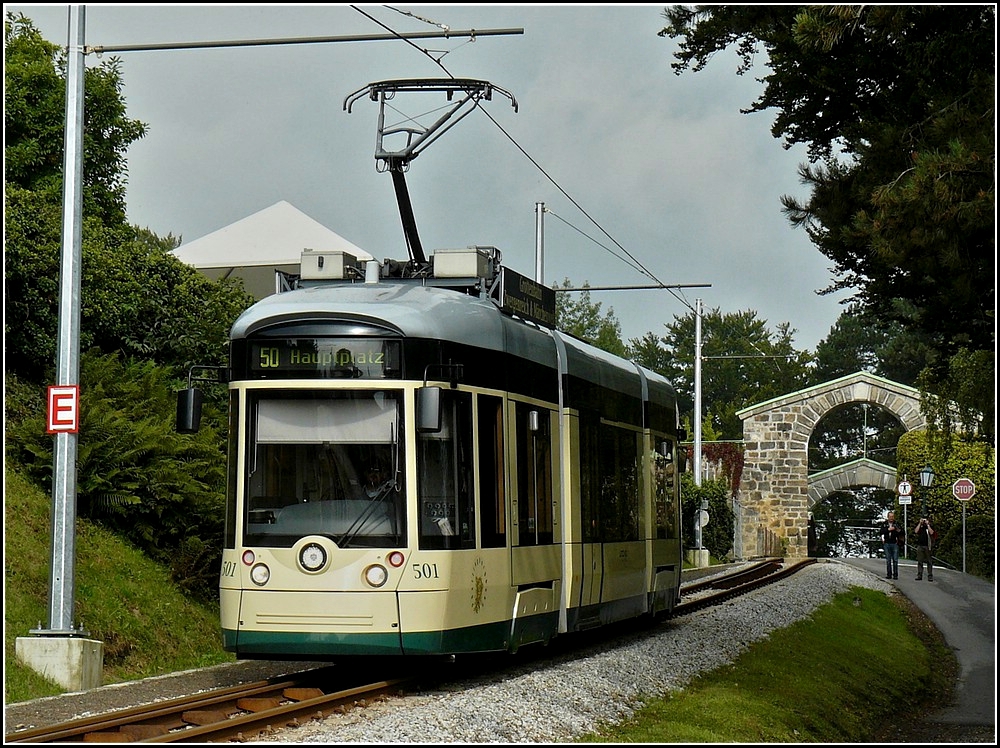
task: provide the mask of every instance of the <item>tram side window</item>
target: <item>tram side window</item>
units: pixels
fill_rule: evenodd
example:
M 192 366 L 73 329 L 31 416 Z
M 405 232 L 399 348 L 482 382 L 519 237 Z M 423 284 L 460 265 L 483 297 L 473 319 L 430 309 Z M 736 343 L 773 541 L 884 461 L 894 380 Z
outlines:
M 656 537 L 662 539 L 676 539 L 678 535 L 677 517 L 678 499 L 678 494 L 676 464 L 674 443 L 670 441 L 670 451 L 666 457 L 657 451 L 653 451 L 653 481 L 655 501 L 655 513 Z M 663 437 L 658 437 L 654 440 L 659 441 Z
M 587 542 L 601 542 L 599 493 L 600 479 L 599 468 L 600 464 L 599 455 L 599 416 L 582 413 L 580 420 L 580 479 L 581 525 L 582 541 Z
M 638 484 L 639 466 L 637 442 L 637 435 L 631 431 L 605 424 L 600 428 L 600 489 L 602 538 L 604 542 L 630 541 L 639 539 L 639 497 Z
M 516 409 L 518 510 L 519 533 L 518 540 L 520 546 L 548 544 L 553 543 L 552 466 L 550 415 L 548 410 L 518 402 Z
M 420 433 L 417 444 L 419 521 L 420 549 L 475 548 L 475 522 L 473 496 L 473 462 L 471 404 L 471 394 L 444 389 L 442 393 L 442 415 L 440 432 Z
M 478 414 L 479 484 L 480 495 L 479 506 L 481 526 L 481 547 L 502 547 L 506 545 L 505 505 L 506 501 L 505 484 L 503 403 L 500 397 L 479 395 L 477 405 Z

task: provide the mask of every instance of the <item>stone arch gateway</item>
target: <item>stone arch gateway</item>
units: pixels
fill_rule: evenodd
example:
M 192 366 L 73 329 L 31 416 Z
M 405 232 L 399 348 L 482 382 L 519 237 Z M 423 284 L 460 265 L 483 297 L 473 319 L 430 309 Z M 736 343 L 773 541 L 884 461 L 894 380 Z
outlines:
M 737 498 L 736 557 L 745 558 L 771 554 L 768 538 L 776 539 L 790 558 L 808 556 L 808 516 L 820 486 L 814 486 L 811 495 L 808 471 L 808 445 L 811 434 L 822 417 L 835 408 L 851 403 L 867 403 L 876 405 L 895 415 L 907 431 L 925 427 L 927 423 L 920 411 L 920 392 L 914 388 L 864 372 L 860 372 L 772 399 L 737 412 L 742 421 L 745 447 L 744 466 Z M 876 471 L 883 474 L 878 484 L 884 484 L 884 471 Z

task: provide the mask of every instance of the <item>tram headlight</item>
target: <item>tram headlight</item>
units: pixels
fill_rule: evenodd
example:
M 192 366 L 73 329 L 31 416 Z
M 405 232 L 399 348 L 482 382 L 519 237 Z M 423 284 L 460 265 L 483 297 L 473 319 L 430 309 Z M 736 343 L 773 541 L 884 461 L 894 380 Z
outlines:
M 388 573 L 386 568 L 379 564 L 373 564 L 365 568 L 363 575 L 365 582 L 371 586 L 377 588 L 383 586 L 388 579 Z
M 299 553 L 299 562 L 303 569 L 307 571 L 314 572 L 325 566 L 327 559 L 327 553 L 318 543 L 312 542 L 304 546 Z
M 270 575 L 269 569 L 265 564 L 261 563 L 252 567 L 250 571 L 250 578 L 253 583 L 259 586 L 263 586 L 268 582 Z

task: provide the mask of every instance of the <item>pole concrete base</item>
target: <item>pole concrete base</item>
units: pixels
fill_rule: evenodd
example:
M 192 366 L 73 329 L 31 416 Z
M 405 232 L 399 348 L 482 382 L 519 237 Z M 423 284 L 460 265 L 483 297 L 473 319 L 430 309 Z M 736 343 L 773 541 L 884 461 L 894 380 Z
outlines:
M 102 686 L 103 664 L 103 642 L 86 638 L 66 636 L 34 636 L 30 637 L 17 637 L 15 654 L 19 660 L 40 674 L 71 692 L 88 690 Z
M 685 552 L 685 558 L 687 563 L 697 568 L 705 568 L 710 566 L 710 551 L 707 549 L 698 549 L 694 550 L 689 550 Z

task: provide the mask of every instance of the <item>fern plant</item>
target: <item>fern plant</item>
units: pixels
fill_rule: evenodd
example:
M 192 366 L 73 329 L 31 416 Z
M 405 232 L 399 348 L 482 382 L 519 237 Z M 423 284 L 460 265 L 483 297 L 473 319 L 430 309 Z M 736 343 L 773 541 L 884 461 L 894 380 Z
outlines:
M 80 391 L 80 430 L 77 442 L 76 508 L 79 516 L 91 519 L 124 536 L 155 559 L 168 562 L 187 537 L 198 537 L 218 555 L 224 515 L 225 461 L 223 436 L 209 426 L 194 435 L 177 434 L 174 425 L 176 402 L 170 372 L 150 361 L 120 361 L 117 355 L 89 353 L 81 358 Z M 39 485 L 51 490 L 54 438 L 45 434 L 44 413 L 38 412 L 12 426 L 8 448 Z

